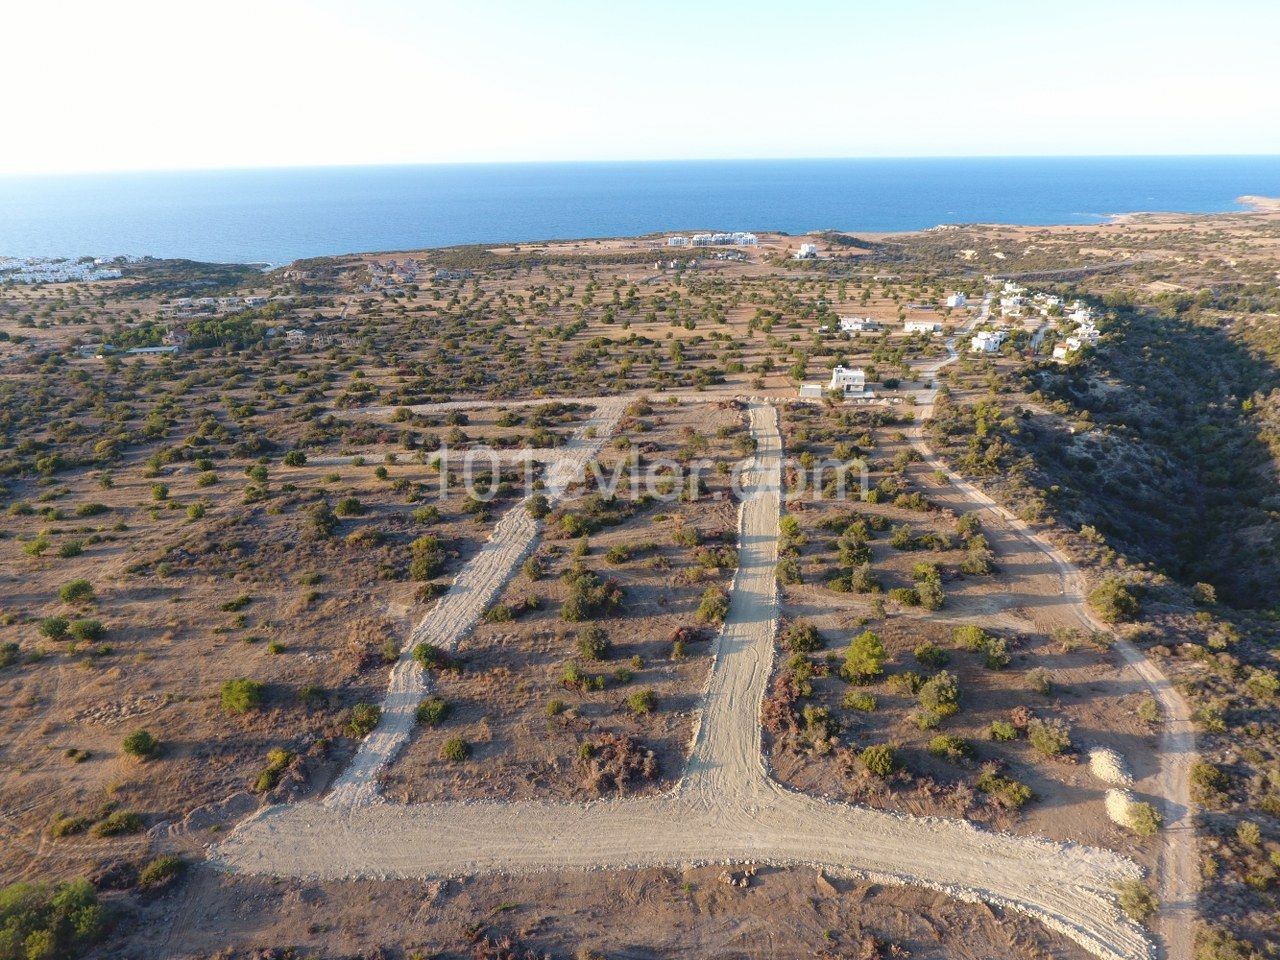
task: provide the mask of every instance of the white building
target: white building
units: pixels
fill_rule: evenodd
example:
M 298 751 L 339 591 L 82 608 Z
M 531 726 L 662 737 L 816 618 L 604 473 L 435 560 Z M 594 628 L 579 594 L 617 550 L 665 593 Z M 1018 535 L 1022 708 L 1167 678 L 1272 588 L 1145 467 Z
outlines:
M 838 323 L 839 331 L 845 333 L 855 333 L 880 330 L 880 324 L 871 317 L 840 317 Z
M 945 305 L 950 308 L 964 308 L 967 304 L 967 299 L 964 293 L 956 292 L 946 298 Z
M 970 341 L 970 353 L 997 353 L 1005 341 L 1007 334 L 1002 330 L 995 331 L 979 331 Z
M 1079 336 L 1072 335 L 1057 343 L 1053 350 L 1052 356 L 1054 360 L 1063 361 L 1069 359 L 1070 355 L 1079 351 L 1085 343 Z
M 667 247 L 685 247 L 689 245 L 689 239 L 684 236 L 670 236 L 666 238 Z
M 817 258 L 818 254 L 816 245 L 811 243 L 802 243 L 799 248 L 798 252 L 794 256 L 795 259 L 800 260 Z
M 259 308 L 265 306 L 267 303 L 267 298 L 263 296 L 246 296 L 244 299 L 244 305 L 249 308 Z
M 937 333 L 942 331 L 942 324 L 935 321 L 909 320 L 904 323 L 904 331 L 909 334 L 914 333 L 923 333 L 928 334 Z
M 866 393 L 866 381 L 864 368 L 848 368 L 838 364 L 832 371 L 829 389 L 841 391 L 846 397 L 856 395 L 860 396 Z

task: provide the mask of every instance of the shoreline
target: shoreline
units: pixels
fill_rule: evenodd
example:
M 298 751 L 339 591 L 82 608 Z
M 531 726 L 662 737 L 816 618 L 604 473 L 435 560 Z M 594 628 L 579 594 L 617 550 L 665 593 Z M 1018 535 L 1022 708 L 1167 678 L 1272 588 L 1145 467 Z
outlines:
M 55 261 L 72 261 L 90 258 L 109 260 L 130 259 L 161 261 L 185 261 L 202 265 L 256 268 L 265 274 L 304 262 L 356 257 L 396 257 L 426 252 L 470 248 L 492 249 L 553 247 L 568 244 L 590 244 L 653 240 L 652 249 L 666 251 L 665 237 L 673 233 L 686 234 L 713 230 L 700 228 L 668 228 L 644 233 L 602 236 L 548 237 L 536 239 L 494 239 L 469 242 L 311 254 L 279 262 L 264 259 L 244 260 L 206 260 L 188 256 L 167 256 L 151 254 L 17 254 L 0 252 L 0 260 Z M 1082 229 L 1125 224 L 1260 214 L 1280 214 L 1280 196 L 1246 194 L 1234 197 L 1235 209 L 1190 212 L 1146 210 L 1090 215 L 1098 218 L 1091 222 L 1034 223 L 993 220 L 955 221 L 902 230 L 884 231 L 826 227 L 797 232 L 776 229 L 752 228 L 761 235 L 801 239 L 831 232 L 873 241 L 920 234 L 935 230 L 977 227 L 1003 229 Z M 0 285 L 5 277 L 0 273 Z

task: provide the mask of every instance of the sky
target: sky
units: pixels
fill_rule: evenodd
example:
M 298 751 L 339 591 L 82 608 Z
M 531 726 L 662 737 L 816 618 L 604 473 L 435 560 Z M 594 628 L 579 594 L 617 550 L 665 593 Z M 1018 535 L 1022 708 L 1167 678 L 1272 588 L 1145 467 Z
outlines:
M 6 91 L 0 175 L 129 170 L 394 163 L 817 157 L 1280 153 L 1280 5 L 1271 0 L 1076 0 L 1066 3 L 990 0 L 522 0 L 220 0 L 216 3 L 139 0 L 46 0 L 6 6 L 0 56 L 0 88 Z

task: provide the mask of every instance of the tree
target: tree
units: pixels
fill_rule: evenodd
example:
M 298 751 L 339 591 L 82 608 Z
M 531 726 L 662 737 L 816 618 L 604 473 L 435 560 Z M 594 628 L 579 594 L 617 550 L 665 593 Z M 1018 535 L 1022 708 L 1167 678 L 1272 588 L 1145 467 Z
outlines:
M 224 711 L 235 713 L 245 713 L 260 706 L 263 698 L 264 688 L 263 684 L 247 678 L 237 678 L 225 682 L 221 689 L 221 701 Z
M 416 712 L 417 722 L 429 726 L 439 725 L 448 715 L 452 708 L 449 702 L 438 696 L 432 696 L 421 701 Z
M 729 609 L 729 599 L 726 593 L 718 586 L 710 586 L 704 592 L 697 613 L 698 618 L 703 622 L 712 623 L 723 623 Z
M 649 689 L 632 692 L 627 699 L 627 705 L 630 712 L 636 716 L 652 713 L 656 707 L 657 697 L 654 691 Z
M 921 685 L 917 693 L 918 700 L 924 709 L 939 717 L 953 716 L 959 709 L 959 688 L 955 676 L 946 670 L 942 670 Z
M 844 678 L 850 682 L 859 683 L 866 682 L 882 675 L 886 654 L 882 641 L 874 632 L 867 630 L 855 637 L 846 653 L 841 673 Z
M 155 755 L 159 747 L 159 742 L 150 732 L 144 729 L 140 729 L 127 735 L 122 742 L 122 749 L 125 754 L 138 759 L 146 759 Z
M 68 631 L 73 638 L 82 642 L 98 640 L 105 632 L 102 623 L 95 619 L 77 619 L 69 624 Z
M 39 624 L 38 629 L 41 635 L 52 640 L 62 640 L 68 635 L 69 621 L 63 617 L 54 616 L 42 619 Z
M 1139 603 L 1124 581 L 1117 578 L 1107 578 L 1090 592 L 1088 598 L 1090 605 L 1102 620 L 1109 623 L 1115 623 L 1134 619 L 1139 611 Z
M 355 704 L 352 708 L 347 726 L 352 738 L 361 739 L 371 734 L 381 720 L 381 709 L 378 705 L 361 702 Z
M 455 737 L 446 741 L 441 748 L 441 758 L 453 762 L 462 762 L 470 756 L 471 750 L 469 743 L 460 737 Z
M 784 631 L 782 639 L 785 646 L 794 653 L 809 653 L 820 649 L 825 645 L 822 638 L 813 624 L 807 621 L 801 620 L 793 623 Z
M 408 575 L 415 581 L 426 581 L 437 575 L 443 567 L 445 556 L 439 537 L 428 534 L 417 538 L 410 544 L 411 558 Z
M 606 657 L 611 646 L 607 632 L 601 627 L 597 625 L 588 626 L 579 636 L 577 644 L 580 655 L 587 660 L 600 660 Z
M 885 744 L 876 744 L 865 748 L 859 755 L 859 760 L 867 771 L 875 776 L 884 777 L 894 772 L 898 765 L 896 754 L 892 746 Z
M 443 668 L 448 665 L 448 656 L 440 647 L 428 642 L 419 642 L 413 649 L 413 657 L 416 662 L 425 669 Z
M 1071 748 L 1070 729 L 1064 721 L 1056 719 L 1044 720 L 1035 718 L 1028 725 L 1028 738 L 1034 748 L 1046 757 L 1059 757 Z

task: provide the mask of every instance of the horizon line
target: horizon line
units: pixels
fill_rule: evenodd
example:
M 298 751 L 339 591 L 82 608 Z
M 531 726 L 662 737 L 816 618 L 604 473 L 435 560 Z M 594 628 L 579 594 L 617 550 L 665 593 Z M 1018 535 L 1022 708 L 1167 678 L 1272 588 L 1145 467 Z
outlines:
M 85 168 L 51 171 L 0 171 L 0 180 L 45 179 L 103 176 L 126 176 L 151 174 L 247 173 L 275 171 L 314 171 L 383 168 L 533 167 L 537 166 L 612 165 L 668 165 L 672 164 L 921 161 L 1148 160 L 1237 159 L 1280 159 L 1280 152 L 1239 153 L 1150 153 L 936 154 L 718 157 L 507 160 L 373 161 L 323 163 L 290 163 L 226 166 Z

